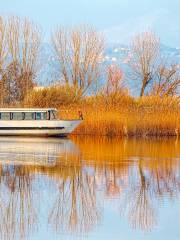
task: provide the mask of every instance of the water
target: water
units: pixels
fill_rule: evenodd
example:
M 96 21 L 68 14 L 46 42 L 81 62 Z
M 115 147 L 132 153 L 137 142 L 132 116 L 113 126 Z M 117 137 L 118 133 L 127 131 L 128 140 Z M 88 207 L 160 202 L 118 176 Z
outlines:
M 28 239 L 32 240 L 47 239 L 85 239 L 90 240 L 94 239 L 133 240 L 165 239 L 180 240 L 180 141 L 176 139 L 158 140 L 122 139 L 108 139 L 78 138 L 70 139 L 16 138 L 0 138 L 0 239 Z

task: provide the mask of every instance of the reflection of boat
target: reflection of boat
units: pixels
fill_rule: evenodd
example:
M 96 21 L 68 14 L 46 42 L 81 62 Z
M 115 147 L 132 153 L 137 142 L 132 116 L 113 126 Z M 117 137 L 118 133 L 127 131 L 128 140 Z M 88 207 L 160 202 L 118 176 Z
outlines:
M 34 165 L 48 165 L 52 166 L 56 164 L 56 160 L 64 157 L 72 153 L 77 153 L 78 151 L 77 147 L 72 141 L 68 139 L 48 138 L 36 138 L 14 137 L 10 138 L 4 137 L 0 137 L 0 163 L 3 164 Z
M 49 136 L 65 136 L 71 133 L 82 121 L 82 114 L 81 119 L 73 120 L 63 120 L 57 119 L 56 112 L 58 111 L 55 109 L 45 109 L 19 108 L 21 109 L 15 108 L 5 108 L 0 110 L 0 135 L 9 135 L 7 136 L 16 135 L 14 136 L 21 135 L 26 135 Z

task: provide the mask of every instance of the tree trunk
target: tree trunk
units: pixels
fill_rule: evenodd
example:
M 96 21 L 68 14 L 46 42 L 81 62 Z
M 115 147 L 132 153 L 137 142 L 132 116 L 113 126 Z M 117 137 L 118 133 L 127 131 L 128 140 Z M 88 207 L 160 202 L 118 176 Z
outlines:
M 143 83 L 142 88 L 141 86 L 140 97 L 144 96 L 144 92 L 146 87 L 146 84 Z

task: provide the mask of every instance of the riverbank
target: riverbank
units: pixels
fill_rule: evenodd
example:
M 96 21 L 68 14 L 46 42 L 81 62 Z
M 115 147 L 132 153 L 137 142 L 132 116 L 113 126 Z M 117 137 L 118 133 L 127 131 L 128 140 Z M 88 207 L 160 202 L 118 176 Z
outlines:
M 153 137 L 161 137 L 180 136 L 180 108 L 179 99 L 175 98 L 174 99 L 170 98 L 163 99 L 152 97 L 147 97 L 140 99 L 135 99 L 131 101 L 118 104 L 114 105 L 106 105 L 99 101 L 91 101 L 79 104 L 74 105 L 69 107 L 68 112 L 66 107 L 60 107 L 60 115 L 64 118 L 77 118 L 77 114 L 80 109 L 83 114 L 84 120 L 82 124 L 75 130 L 74 135 L 83 135 L 106 136 L 113 137 L 117 136 L 124 137 L 122 136 Z

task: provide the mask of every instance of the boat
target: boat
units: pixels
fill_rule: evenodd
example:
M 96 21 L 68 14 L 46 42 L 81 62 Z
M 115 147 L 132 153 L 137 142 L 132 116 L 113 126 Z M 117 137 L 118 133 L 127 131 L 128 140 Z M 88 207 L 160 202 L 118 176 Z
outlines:
M 58 119 L 57 115 L 57 109 L 53 108 L 0 108 L 0 136 L 45 136 L 50 137 L 57 136 L 64 137 L 68 135 L 73 132 L 76 127 L 83 121 L 82 113 L 80 111 L 79 115 L 80 115 L 79 119 L 66 120 Z

